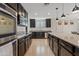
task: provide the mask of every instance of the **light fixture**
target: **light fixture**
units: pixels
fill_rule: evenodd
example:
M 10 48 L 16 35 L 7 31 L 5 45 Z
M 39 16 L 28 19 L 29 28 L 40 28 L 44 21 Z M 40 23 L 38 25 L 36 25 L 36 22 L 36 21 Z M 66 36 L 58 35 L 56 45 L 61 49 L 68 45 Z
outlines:
M 63 13 L 61 17 L 66 17 Z
M 58 11 L 57 13 L 58 9 L 57 7 L 56 9 L 56 13 L 57 15 L 56 20 L 60 20 L 58 18 Z
M 56 20 L 59 20 L 57 17 Z
M 44 3 L 44 5 L 49 5 L 51 3 Z
M 48 14 L 49 15 L 50 15 L 49 11 Z
M 66 17 L 66 15 L 64 13 L 64 2 L 62 5 L 62 9 L 63 13 L 62 13 L 61 17 Z
M 79 10 L 79 8 L 75 2 L 75 6 L 72 11 L 76 11 Z

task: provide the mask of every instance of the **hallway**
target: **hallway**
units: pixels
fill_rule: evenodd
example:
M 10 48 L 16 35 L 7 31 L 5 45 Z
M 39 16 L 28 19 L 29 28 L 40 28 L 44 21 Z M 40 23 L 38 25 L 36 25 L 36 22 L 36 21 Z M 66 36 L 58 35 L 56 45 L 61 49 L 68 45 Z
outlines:
M 51 50 L 49 46 L 48 45 L 47 39 L 32 39 L 32 43 L 29 49 L 25 54 L 25 56 L 54 56 L 54 55 Z

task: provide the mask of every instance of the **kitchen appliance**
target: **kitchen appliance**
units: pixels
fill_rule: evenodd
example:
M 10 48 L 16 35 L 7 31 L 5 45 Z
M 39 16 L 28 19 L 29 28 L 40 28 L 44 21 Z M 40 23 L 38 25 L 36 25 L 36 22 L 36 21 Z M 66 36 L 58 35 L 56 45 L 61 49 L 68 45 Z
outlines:
M 16 12 L 8 6 L 5 4 L 0 3 L 0 44 L 3 44 L 8 42 L 11 41 L 16 38 Z

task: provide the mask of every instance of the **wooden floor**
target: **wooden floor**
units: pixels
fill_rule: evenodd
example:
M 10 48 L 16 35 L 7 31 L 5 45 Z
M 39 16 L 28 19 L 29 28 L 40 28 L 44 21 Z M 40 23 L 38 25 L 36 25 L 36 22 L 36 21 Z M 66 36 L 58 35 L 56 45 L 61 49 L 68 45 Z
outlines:
M 54 55 L 49 46 L 48 45 L 47 39 L 32 39 L 32 43 L 29 49 L 26 53 L 25 56 L 54 56 Z

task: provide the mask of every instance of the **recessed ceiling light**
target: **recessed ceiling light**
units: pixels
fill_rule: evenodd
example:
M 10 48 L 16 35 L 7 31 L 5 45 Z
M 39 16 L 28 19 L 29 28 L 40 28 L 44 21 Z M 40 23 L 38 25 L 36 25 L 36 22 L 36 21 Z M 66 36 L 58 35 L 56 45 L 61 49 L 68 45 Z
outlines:
M 50 15 L 49 11 L 48 14 L 49 15 Z

